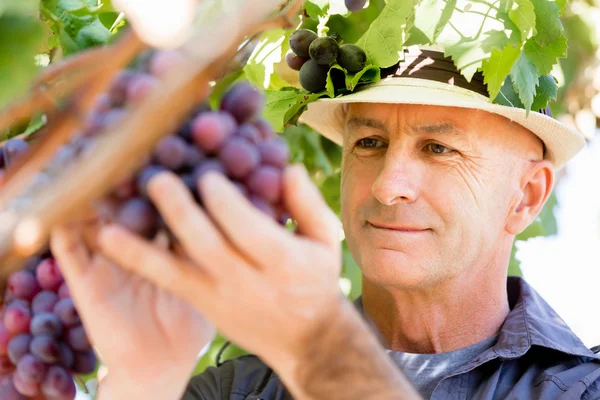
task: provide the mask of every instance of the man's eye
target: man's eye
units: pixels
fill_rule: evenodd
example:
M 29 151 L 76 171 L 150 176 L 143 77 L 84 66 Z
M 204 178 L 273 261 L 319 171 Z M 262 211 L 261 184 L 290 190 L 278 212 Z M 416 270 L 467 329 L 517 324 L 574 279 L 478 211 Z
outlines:
M 451 149 L 442 145 L 435 143 L 431 143 L 426 146 L 429 151 L 435 154 L 441 154 L 448 153 L 452 151 Z
M 386 144 L 381 141 L 377 139 L 371 138 L 364 138 L 357 141 L 357 145 L 358 147 L 367 148 L 373 148 L 382 147 Z

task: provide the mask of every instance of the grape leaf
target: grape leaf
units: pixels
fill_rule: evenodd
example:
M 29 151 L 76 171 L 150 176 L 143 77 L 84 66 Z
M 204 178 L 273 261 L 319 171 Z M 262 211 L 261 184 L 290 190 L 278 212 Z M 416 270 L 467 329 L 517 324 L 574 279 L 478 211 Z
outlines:
M 28 87 L 30 81 L 38 70 L 34 58 L 39 48 L 43 46 L 46 40 L 45 31 L 41 22 L 36 19 L 27 16 L 3 15 L 0 19 L 0 107 L 16 96 L 22 95 Z
M 288 41 L 292 31 L 286 31 L 282 29 L 273 29 L 265 32 L 261 35 L 260 42 L 253 52 L 250 58 L 244 67 L 244 71 L 248 79 L 257 86 L 270 90 L 278 90 L 283 86 L 287 86 L 287 82 L 282 79 L 278 81 L 275 71 L 275 65 L 283 60 L 289 47 Z
M 414 0 L 389 0 L 386 6 L 377 19 L 375 19 L 365 34 L 360 38 L 356 44 L 366 52 L 369 63 L 376 65 L 383 68 L 388 67 L 398 62 L 402 55 L 403 45 L 407 37 L 408 21 L 414 11 Z
M 543 75 L 539 77 L 539 82 L 537 91 L 531 108 L 536 111 L 545 108 L 550 100 L 555 100 L 557 96 L 558 87 L 555 78 L 550 75 Z
M 515 92 L 510 75 L 509 74 L 505 80 L 498 94 L 494 100 L 493 103 L 507 106 L 512 107 L 525 108 L 520 99 L 517 93 Z
M 567 4 L 567 0 L 555 0 L 555 2 L 559 9 L 559 15 L 562 16 Z
M 328 96 L 332 98 L 335 97 L 335 91 L 336 87 L 335 83 L 338 83 L 338 90 L 346 90 L 346 75 L 347 71 L 338 64 L 336 63 L 331 66 L 327 76 L 326 85 L 326 91 Z M 334 82 L 334 76 L 338 76 L 337 77 L 338 82 Z M 339 85 L 343 82 L 343 88 Z
M 515 0 L 511 9 L 508 13 L 510 19 L 518 28 L 521 34 L 522 40 L 528 39 L 531 35 L 535 35 L 537 33 L 536 28 L 536 17 L 533 5 L 530 0 Z
M 536 26 L 537 34 L 535 38 L 538 44 L 542 47 L 555 40 L 558 39 L 562 32 L 563 28 L 560 19 L 559 8 L 554 1 L 542 0 L 532 0 L 536 16 Z
M 377 83 L 380 79 L 380 68 L 376 66 L 372 65 L 368 65 L 362 70 L 355 74 L 346 74 L 346 86 L 348 90 L 353 91 L 359 84 L 368 83 Z
M 263 113 L 263 117 L 272 124 L 275 130 L 279 132 L 283 132 L 284 118 L 285 114 L 292 106 L 296 105 L 298 96 L 298 90 L 265 90 L 266 101 Z
M 530 110 L 533 102 L 536 91 L 536 87 L 539 81 L 537 68 L 532 64 L 524 53 L 521 54 L 513 66 L 510 72 L 511 79 L 513 83 L 513 87 L 518 94 L 521 101 L 525 105 L 526 110 Z
M 498 94 L 503 83 L 506 77 L 510 72 L 512 67 L 519 57 L 520 49 L 513 46 L 512 44 L 508 44 L 501 50 L 495 49 L 494 48 L 490 57 L 482 62 L 482 69 L 484 76 L 484 81 L 487 85 L 490 98 L 495 98 Z
M 345 5 L 344 0 L 306 0 L 304 7 L 306 11 L 310 18 L 317 20 L 321 17 L 329 15 L 337 15 L 335 14 L 345 15 L 349 14 L 349 11 Z
M 549 74 L 554 66 L 559 61 L 556 59 L 566 57 L 567 45 L 567 38 L 561 34 L 559 38 L 549 43 L 542 48 L 535 39 L 529 39 L 524 46 L 525 53 L 530 61 L 536 66 L 540 74 L 545 75 Z
M 415 8 L 413 26 L 411 30 L 411 36 L 419 34 L 415 31 L 418 31 L 427 38 L 428 42 L 426 43 L 434 43 L 437 37 L 451 17 L 456 6 L 457 0 L 422 0 Z

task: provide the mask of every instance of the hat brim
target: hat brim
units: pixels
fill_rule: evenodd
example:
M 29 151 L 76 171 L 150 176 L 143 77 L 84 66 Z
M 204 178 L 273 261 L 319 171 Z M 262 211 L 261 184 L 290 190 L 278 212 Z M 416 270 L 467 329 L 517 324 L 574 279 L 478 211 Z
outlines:
M 450 84 L 422 79 L 399 77 L 385 78 L 376 84 L 368 85 L 350 94 L 331 99 L 321 99 L 309 104 L 307 109 L 300 117 L 300 122 L 305 123 L 335 143 L 342 145 L 345 122 L 345 111 L 343 105 L 350 103 L 370 103 L 415 104 L 456 107 L 478 109 L 500 115 L 521 125 L 539 137 L 544 143 L 546 147 L 545 159 L 549 160 L 557 170 L 561 168 L 585 146 L 585 137 L 579 132 L 546 115 L 532 111 L 527 114 L 524 109 L 491 103 L 488 98 L 469 90 Z

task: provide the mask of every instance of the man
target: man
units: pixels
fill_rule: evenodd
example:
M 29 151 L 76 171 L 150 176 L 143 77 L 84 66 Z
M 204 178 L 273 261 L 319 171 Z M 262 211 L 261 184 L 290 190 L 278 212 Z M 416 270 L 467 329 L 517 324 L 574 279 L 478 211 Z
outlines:
M 292 167 L 285 176 L 285 203 L 299 226 L 299 236 L 291 235 L 253 210 L 228 183 L 209 175 L 200 184 L 210 218 L 185 195 L 185 187 L 168 174 L 155 178 L 148 190 L 188 255 L 172 255 L 115 227 L 105 228 L 100 236 L 103 255 L 89 256 L 74 233 L 61 228 L 53 236 L 53 248 L 71 286 L 84 321 L 110 372 L 98 398 L 166 399 L 179 397 L 194 361 L 190 354 L 209 340 L 212 324 L 255 355 L 228 361 L 191 379 L 182 399 L 395 399 L 417 397 L 406 377 L 424 399 L 600 399 L 600 357 L 586 347 L 551 308 L 523 279 L 506 276 L 514 237 L 534 221 L 552 190 L 555 173 L 585 145 L 582 136 L 541 112 L 531 112 L 489 103 L 481 75 L 467 83 L 441 53 L 428 50 L 409 54 L 394 75 L 352 95 L 311 104 L 302 120 L 343 146 L 342 187 L 342 221 L 348 245 L 363 274 L 363 295 L 355 305 L 362 318 L 339 295 L 336 284 L 339 267 L 339 245 L 334 218 L 304 173 Z

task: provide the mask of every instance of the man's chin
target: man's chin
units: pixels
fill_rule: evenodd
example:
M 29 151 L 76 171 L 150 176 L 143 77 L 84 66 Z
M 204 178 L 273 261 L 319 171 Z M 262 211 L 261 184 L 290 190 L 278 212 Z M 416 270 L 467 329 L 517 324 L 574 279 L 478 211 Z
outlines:
M 375 254 L 363 260 L 361 268 L 364 277 L 374 284 L 380 286 L 389 286 L 407 288 L 420 288 L 428 285 L 432 278 L 432 271 L 426 266 L 430 263 L 423 262 L 423 254 L 419 254 L 419 259 L 415 259 L 415 255 L 387 249 L 378 249 Z

